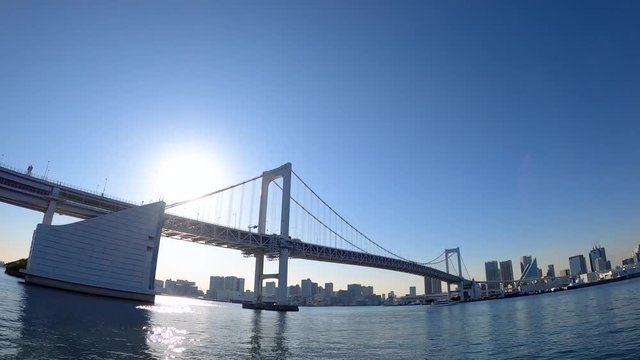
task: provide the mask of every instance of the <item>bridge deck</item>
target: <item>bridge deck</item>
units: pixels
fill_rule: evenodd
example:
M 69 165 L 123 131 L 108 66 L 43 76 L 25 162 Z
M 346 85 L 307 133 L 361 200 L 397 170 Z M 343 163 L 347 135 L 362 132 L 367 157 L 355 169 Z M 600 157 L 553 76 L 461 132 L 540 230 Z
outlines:
M 372 267 L 430 277 L 453 283 L 461 281 L 459 277 L 421 264 L 360 252 L 329 247 L 281 238 L 275 235 L 264 235 L 190 219 L 166 213 L 162 236 L 188 241 L 238 250 L 246 254 L 264 253 L 268 257 L 274 258 L 278 256 L 278 251 L 281 246 L 289 247 L 291 257 L 319 261 Z M 60 183 L 22 173 L 16 169 L 11 169 L 0 166 L 0 201 L 37 211 L 45 212 L 51 199 L 57 201 L 56 213 L 86 219 L 111 212 L 133 207 L 138 205 L 129 202 Z M 57 197 L 52 196 L 54 187 L 60 189 Z

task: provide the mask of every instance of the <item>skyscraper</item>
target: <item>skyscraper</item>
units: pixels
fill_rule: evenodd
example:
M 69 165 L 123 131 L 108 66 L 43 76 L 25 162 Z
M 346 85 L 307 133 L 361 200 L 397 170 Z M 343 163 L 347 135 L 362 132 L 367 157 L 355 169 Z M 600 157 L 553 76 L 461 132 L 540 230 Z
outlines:
M 572 276 L 576 276 L 582 274 L 587 273 L 587 269 L 585 257 L 584 256 L 580 254 L 581 255 L 576 255 L 569 258 L 570 271 Z
M 498 261 L 490 261 L 485 263 L 485 269 L 487 285 L 487 290 L 500 290 L 500 284 L 498 283 L 500 280 L 500 271 L 498 267 Z
M 606 256 L 606 252 L 604 247 L 596 246 L 590 251 L 589 255 L 591 270 L 592 272 L 610 270 L 610 263 L 608 263 Z
M 438 294 L 442 293 L 442 283 L 440 280 L 431 278 L 430 277 L 426 277 L 424 278 L 425 288 L 425 293 L 428 294 Z
M 218 299 L 218 292 L 223 291 L 225 288 L 225 281 L 224 277 L 220 276 L 210 276 L 210 280 L 209 289 L 207 293 L 207 297 L 214 299 Z
M 411 286 L 409 289 L 409 295 L 413 297 L 416 297 L 416 292 L 417 294 L 416 288 L 415 286 Z
M 514 280 L 513 271 L 512 261 L 510 260 L 505 260 L 507 261 L 502 261 L 499 263 L 500 267 L 500 277 L 502 281 L 512 281 Z M 509 283 L 504 283 L 505 288 L 508 284 Z
M 555 269 L 553 264 L 549 264 L 551 265 L 548 265 L 548 269 L 546 275 L 547 277 L 551 278 L 555 278 Z
M 537 258 L 532 258 L 532 256 L 522 256 L 520 260 L 521 274 L 521 280 L 531 280 L 538 279 L 540 271 L 537 265 Z
M 526 267 L 528 265 L 532 262 L 532 257 L 530 256 L 522 256 L 520 259 L 520 263 L 521 275 L 523 274 Z

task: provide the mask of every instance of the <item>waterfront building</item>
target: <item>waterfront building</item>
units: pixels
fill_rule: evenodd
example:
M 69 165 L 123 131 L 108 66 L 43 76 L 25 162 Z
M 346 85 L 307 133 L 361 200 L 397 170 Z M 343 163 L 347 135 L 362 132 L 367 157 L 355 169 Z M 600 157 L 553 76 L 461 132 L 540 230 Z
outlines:
M 507 261 L 502 261 L 499 263 L 500 269 L 500 277 L 503 282 L 506 281 L 513 281 L 514 279 L 512 261 L 510 260 L 505 260 Z M 506 288 L 509 284 L 510 283 L 503 283 L 503 284 Z M 513 283 L 510 284 L 513 285 Z
M 564 277 L 569 277 L 571 274 L 569 269 L 562 269 L 564 270 L 560 270 L 559 276 Z
M 537 265 L 537 258 L 532 258 L 532 256 L 523 256 L 520 258 L 521 276 L 521 280 L 533 280 L 538 279 L 540 274 L 539 269 Z
M 625 266 L 631 265 L 635 264 L 635 258 L 633 257 L 625 259 L 622 260 L 622 265 Z
M 589 253 L 590 266 L 592 272 L 599 271 L 603 271 L 610 270 L 610 262 L 607 261 L 606 252 L 604 247 L 596 246 Z
M 585 257 L 584 256 L 580 254 L 581 255 L 576 255 L 569 258 L 569 261 L 571 276 L 576 276 L 582 274 L 587 273 L 587 269 Z
M 273 281 L 269 281 L 265 283 L 265 287 L 263 287 L 263 293 L 264 297 L 275 297 L 276 293 L 276 282 Z
M 640 244 L 638 244 L 633 250 L 633 256 L 631 256 L 635 259 L 635 263 L 640 263 Z
M 500 272 L 497 261 L 490 261 L 485 263 L 485 269 L 487 285 L 487 289 L 490 291 L 500 290 L 500 284 L 498 283 L 500 280 Z
M 555 273 L 555 269 L 553 264 L 549 264 L 548 267 L 546 275 L 549 278 L 554 278 L 556 277 Z
M 521 275 L 524 274 L 524 271 L 528 264 L 529 265 L 532 261 L 532 257 L 530 256 L 522 256 L 520 259 L 520 263 Z
M 387 296 L 387 299 L 390 300 L 394 300 L 396 297 L 395 293 L 393 292 L 395 291 L 390 291 Z
M 522 256 L 520 259 L 521 276 L 521 280 L 530 280 L 537 279 L 539 274 L 539 270 L 537 264 L 537 259 L 530 256 Z
M 324 291 L 325 299 L 330 299 L 334 296 L 334 292 L 333 287 L 334 289 L 333 283 L 329 282 L 330 283 L 325 283 L 324 287 Z
M 154 290 L 157 292 L 162 292 L 164 288 L 164 281 L 156 279 L 155 278 L 154 285 Z
M 171 279 L 167 279 L 165 282 L 164 293 L 169 295 L 182 296 L 186 296 L 195 297 L 204 295 L 193 282 L 186 280 L 179 279 L 174 281 Z
M 414 297 L 416 297 L 417 291 L 416 292 L 416 288 L 415 286 L 411 286 L 409 289 L 409 296 Z
M 209 289 L 206 296 L 211 299 L 226 301 L 243 298 L 245 290 L 245 279 L 232 276 L 210 276 Z
M 440 280 L 427 277 L 425 277 L 425 293 L 428 294 L 438 294 L 442 293 L 442 283 Z
M 303 301 L 311 299 L 310 300 L 312 301 L 318 291 L 318 284 L 312 281 L 308 278 L 309 279 L 303 280 L 301 282 L 301 295 L 303 299 Z

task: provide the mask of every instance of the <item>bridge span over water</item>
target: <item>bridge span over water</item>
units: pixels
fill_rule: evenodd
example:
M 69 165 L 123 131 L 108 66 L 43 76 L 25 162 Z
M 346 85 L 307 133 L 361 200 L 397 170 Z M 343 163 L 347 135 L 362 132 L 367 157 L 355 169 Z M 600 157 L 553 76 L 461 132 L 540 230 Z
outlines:
M 195 199 L 165 206 L 163 202 L 143 205 L 51 180 L 5 166 L 0 166 L 0 201 L 44 213 L 43 221 L 35 232 L 30 256 L 37 262 L 40 252 L 47 253 L 49 260 L 37 265 L 45 268 L 53 266 L 52 261 L 65 261 L 64 254 L 56 253 L 51 244 L 68 245 L 67 241 L 82 241 L 77 234 L 61 235 L 51 223 L 54 213 L 71 216 L 82 219 L 106 219 L 107 223 L 89 223 L 89 229 L 69 230 L 83 233 L 86 238 L 96 229 L 114 228 L 113 222 L 125 227 L 136 221 L 126 220 L 108 220 L 118 214 L 139 219 L 148 219 L 139 227 L 143 228 L 150 222 L 153 226 L 146 236 L 147 244 L 139 243 L 148 253 L 146 257 L 134 252 L 140 250 L 125 248 L 131 258 L 141 259 L 141 265 L 149 268 L 142 280 L 145 295 L 153 295 L 153 283 L 160 236 L 213 246 L 235 249 L 256 258 L 254 288 L 257 303 L 262 302 L 262 283 L 264 279 L 278 278 L 278 304 L 287 305 L 287 275 L 288 257 L 327 262 L 363 266 L 407 273 L 424 277 L 425 288 L 429 288 L 432 281 L 442 281 L 448 284 L 456 284 L 461 289 L 470 282 L 462 277 L 460 258 L 458 249 L 458 275 L 439 270 L 425 264 L 403 258 L 384 248 L 361 233 L 337 213 L 332 228 L 305 207 L 291 195 L 292 170 L 290 163 L 276 169 L 264 172 L 261 176 Z M 261 181 L 258 224 L 245 230 L 239 228 L 167 213 L 166 209 L 176 208 L 201 199 L 233 189 L 251 181 Z M 307 242 L 289 235 L 290 210 L 292 203 L 303 209 L 303 214 L 322 225 L 312 225 L 318 227 L 333 240 L 333 244 Z M 282 194 L 279 210 L 278 234 L 267 234 L 267 218 L 270 186 L 279 178 L 280 182 L 275 184 Z M 47 285 L 76 289 L 71 286 L 61 286 L 65 279 L 41 279 L 36 275 L 38 266 L 30 264 L 26 274 L 33 273 L 31 278 Z M 279 274 L 263 274 L 264 257 L 279 260 Z M 383 254 L 376 254 L 345 235 L 345 223 L 356 232 L 356 236 Z M 96 292 L 125 298 L 128 292 L 137 292 L 130 283 L 112 293 Z M 132 236 L 117 229 L 113 243 L 118 244 L 118 237 Z M 93 256 L 85 250 L 79 252 L 76 256 Z M 102 240 L 111 236 L 103 232 L 97 236 Z M 114 278 L 126 276 L 126 271 L 120 271 Z M 336 246 L 338 241 L 351 248 Z M 135 265 L 124 262 L 123 268 Z M 157 214 L 157 219 L 153 220 L 153 216 L 145 212 Z M 110 249 L 114 252 L 119 248 L 115 245 Z M 81 286 L 80 291 L 87 290 L 87 286 Z M 132 298 L 149 299 L 149 296 L 137 297 Z M 334 230 L 341 225 L 343 230 Z M 48 268 L 44 273 L 51 275 Z M 136 233 L 136 229 L 132 227 L 131 232 Z M 72 224 L 62 226 L 69 228 Z

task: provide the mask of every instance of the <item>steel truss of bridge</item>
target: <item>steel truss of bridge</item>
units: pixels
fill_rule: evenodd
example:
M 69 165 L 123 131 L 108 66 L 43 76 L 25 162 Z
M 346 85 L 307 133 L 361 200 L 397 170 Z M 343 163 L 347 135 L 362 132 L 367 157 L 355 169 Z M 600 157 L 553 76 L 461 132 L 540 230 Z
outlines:
M 269 258 L 276 259 L 281 248 L 285 247 L 289 249 L 291 257 L 296 258 L 377 268 L 436 278 L 446 282 L 460 283 L 459 277 L 421 264 L 382 256 L 303 242 L 297 239 L 284 238 L 278 235 L 265 235 L 194 220 L 169 214 L 166 213 L 162 236 L 204 244 L 239 250 L 247 255 L 264 254 Z
M 268 258 L 278 258 L 280 249 L 285 248 L 289 249 L 291 257 L 295 258 L 378 268 L 429 277 L 450 283 L 470 282 L 455 275 L 414 262 L 371 254 L 308 243 L 278 235 L 265 235 L 209 223 L 165 213 L 165 218 L 162 233 L 166 237 L 242 251 L 246 255 L 264 254 Z M 86 219 L 136 206 L 134 203 L 60 183 L 23 173 L 18 170 L 0 166 L 0 201 L 45 213 L 51 208 L 51 202 L 55 202 L 55 213 Z

